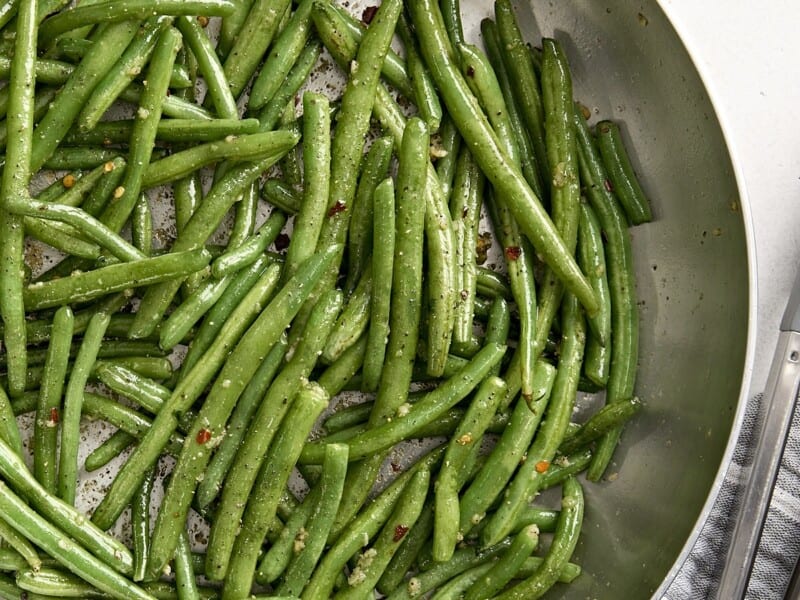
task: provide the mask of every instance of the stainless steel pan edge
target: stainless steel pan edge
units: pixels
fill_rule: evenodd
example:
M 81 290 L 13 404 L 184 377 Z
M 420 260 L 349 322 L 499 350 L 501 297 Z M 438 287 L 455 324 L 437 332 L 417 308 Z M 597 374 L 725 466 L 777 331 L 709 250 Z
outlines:
M 641 311 L 640 377 L 636 388 L 647 407 L 625 435 L 608 483 L 586 486 L 587 504 L 586 525 L 576 557 L 586 573 L 574 583 L 552 590 L 552 598 L 661 598 L 687 558 L 718 495 L 742 425 L 754 355 L 756 295 L 753 233 L 743 178 L 725 128 L 725 118 L 712 105 L 713 80 L 704 75 L 701 61 L 694 61 L 658 1 L 579 1 L 573 2 L 533 2 L 532 18 L 528 2 L 518 2 L 530 40 L 538 40 L 542 34 L 559 38 L 568 53 L 574 73 L 576 98 L 588 105 L 598 117 L 619 119 L 635 155 L 636 167 L 655 205 L 656 222 L 632 229 Z M 465 26 L 468 34 L 477 39 L 477 22 L 491 11 L 491 2 L 461 0 L 470 17 Z

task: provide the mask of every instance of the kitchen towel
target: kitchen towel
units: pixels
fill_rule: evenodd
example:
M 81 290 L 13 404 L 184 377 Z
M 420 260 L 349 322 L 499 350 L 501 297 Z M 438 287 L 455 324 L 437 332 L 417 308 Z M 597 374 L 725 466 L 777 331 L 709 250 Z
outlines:
M 717 588 L 735 522 L 736 510 L 744 488 L 743 479 L 755 449 L 757 425 L 764 412 L 760 410 L 762 396 L 758 395 L 748 403 L 742 428 L 732 461 L 714 506 L 688 558 L 665 595 L 665 600 L 706 600 Z M 800 551 L 800 412 L 796 407 L 791 428 L 781 464 L 746 596 L 746 600 L 782 600 Z

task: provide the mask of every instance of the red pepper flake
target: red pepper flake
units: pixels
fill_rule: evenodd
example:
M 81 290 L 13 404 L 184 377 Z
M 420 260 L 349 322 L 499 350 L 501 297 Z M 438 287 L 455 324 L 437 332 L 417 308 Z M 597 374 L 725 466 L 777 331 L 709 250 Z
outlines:
M 475 70 L 473 66 L 471 65 L 470 64 L 467 68 L 467 69 L 466 73 L 468 77 L 473 78 L 475 74 Z
M 549 468 L 551 462 L 543 460 L 536 463 L 535 468 L 536 472 L 542 474 L 546 472 Z
M 394 531 L 393 542 L 399 542 L 405 536 L 409 529 L 408 527 L 401 525 L 397 525 Z
M 342 201 L 338 201 L 328 210 L 328 217 L 333 217 L 338 214 L 346 210 L 346 206 Z
M 515 261 L 519 259 L 521 255 L 522 251 L 521 247 L 517 246 L 505 247 L 505 254 L 508 260 Z
M 395 473 L 399 473 L 402 469 L 402 467 L 397 463 L 393 462 L 392 461 L 390 465 L 392 470 Z
M 609 192 L 613 192 L 613 186 L 609 179 L 605 179 L 604 181 L 604 185 L 605 189 Z
M 274 243 L 276 250 L 280 252 L 281 251 L 287 249 L 290 243 L 290 237 L 285 233 L 280 233 L 277 237 Z
M 212 435 L 210 430 L 206 428 L 202 428 L 197 434 L 196 438 L 196 442 L 201 445 L 206 444 L 211 439 Z
M 54 407 L 50 409 L 50 422 L 56 425 L 59 421 L 59 412 L 57 408 Z
M 378 10 L 378 6 L 367 6 L 363 11 L 361 21 L 366 25 L 370 25 Z

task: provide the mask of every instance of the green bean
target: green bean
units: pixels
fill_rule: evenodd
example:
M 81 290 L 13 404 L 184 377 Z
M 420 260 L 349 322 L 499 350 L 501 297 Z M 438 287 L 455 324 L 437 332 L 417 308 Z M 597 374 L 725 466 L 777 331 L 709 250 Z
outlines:
M 440 148 L 434 149 L 434 154 L 437 158 L 435 165 L 443 196 L 449 203 L 450 199 L 452 186 L 456 170 L 457 159 L 460 154 L 461 142 L 461 138 L 457 128 L 449 115 L 444 114 L 438 134 Z
M 62 416 L 57 486 L 58 496 L 68 504 L 75 504 L 78 473 L 78 450 L 80 442 L 80 420 L 82 409 L 84 391 L 92 368 L 96 360 L 99 348 L 110 320 L 110 315 L 98 312 L 91 320 L 83 339 L 80 350 L 72 369 L 66 389 Z
M 141 72 L 153 53 L 158 39 L 164 31 L 170 27 L 173 19 L 169 17 L 151 17 L 143 25 L 139 33 L 125 50 L 114 65 L 96 86 L 88 98 L 77 119 L 78 132 L 84 133 L 92 130 L 98 123 L 117 98 Z M 172 69 L 172 63 L 165 65 L 165 69 Z
M 159 340 L 160 346 L 165 349 L 171 349 L 181 342 L 187 333 L 208 311 L 219 299 L 233 280 L 231 275 L 219 280 L 213 279 L 187 296 L 183 301 L 160 325 Z
M 362 169 L 353 203 L 352 213 L 348 236 L 348 254 L 347 277 L 344 287 L 347 294 L 352 293 L 361 276 L 368 258 L 375 250 L 373 243 L 375 226 L 373 222 L 374 209 L 373 204 L 376 187 L 387 177 L 393 142 L 389 137 L 383 137 L 374 141 L 363 162 Z
M 133 558 L 124 544 L 102 532 L 93 525 L 78 511 L 69 504 L 49 493 L 33 478 L 22 460 L 6 442 L 0 441 L 0 469 L 6 483 L 14 488 L 18 493 L 27 498 L 38 513 L 72 537 L 79 543 L 84 544 L 91 553 L 123 574 L 131 574 L 133 566 Z
M 213 579 L 222 579 L 228 566 L 240 517 L 264 459 L 266 453 L 279 427 L 289 416 L 284 417 L 292 399 L 313 368 L 325 343 L 341 307 L 342 299 L 340 292 L 331 290 L 320 299 L 310 317 L 302 337 L 291 358 L 273 382 L 251 421 L 248 432 L 237 452 L 223 487 L 217 514 L 227 515 L 225 519 L 216 521 L 212 527 L 208 550 L 206 574 Z
M 578 227 L 580 219 L 580 187 L 576 141 L 572 122 L 573 106 L 571 77 L 566 57 L 556 40 L 544 38 L 543 42 L 542 91 L 546 130 L 545 140 L 551 185 L 551 213 L 555 225 L 569 249 L 574 252 L 577 243 Z M 560 306 L 564 287 L 552 270 L 545 275 L 539 299 L 536 329 L 535 351 L 537 355 L 543 351 L 549 330 Z M 590 326 L 594 323 L 593 315 L 590 315 Z M 600 306 L 599 300 L 596 295 L 598 311 Z
M 576 476 L 586 470 L 590 464 L 592 459 L 592 453 L 590 449 L 585 449 L 569 456 L 563 456 L 552 465 L 544 475 L 540 488 L 543 491 L 562 484 L 569 477 Z
M 373 233 L 372 264 L 375 275 L 372 280 L 367 351 L 364 358 L 362 387 L 366 391 L 375 391 L 378 387 L 385 358 L 386 346 L 390 331 L 390 308 L 392 300 L 393 270 L 395 243 L 395 202 L 394 187 L 392 179 L 388 178 L 376 188 L 372 200 L 373 206 Z
M 279 209 L 289 214 L 296 214 L 299 212 L 302 200 L 302 195 L 284 182 L 277 179 L 268 179 L 264 184 L 262 188 L 262 197 L 268 202 Z
M 539 537 L 539 528 L 535 525 L 529 525 L 517 534 L 508 550 L 493 564 L 491 568 L 476 581 L 465 595 L 465 600 L 478 600 L 490 598 L 500 592 L 517 574 L 520 569 L 538 545 Z
M 262 255 L 269 245 L 275 241 L 286 221 L 286 217 L 281 211 L 273 211 L 265 223 L 246 241 L 238 247 L 227 251 L 215 260 L 212 265 L 212 273 L 214 277 L 220 278 L 234 273 L 252 264 Z
M 219 116 L 228 119 L 234 119 L 238 117 L 238 111 L 235 99 L 228 86 L 223 69 L 215 52 L 211 41 L 195 18 L 187 16 L 181 16 L 176 19 L 176 24 L 197 62 L 199 70 L 202 74 L 208 90 L 208 94 Z
M 122 150 L 116 149 L 92 147 L 84 146 L 86 147 L 62 147 L 56 148 L 42 166 L 45 169 L 58 171 L 63 169 L 64 171 L 93 169 L 121 156 Z M 155 154 L 161 154 L 161 150 L 155 150 Z
M 238 0 L 233 12 L 222 20 L 216 51 L 221 57 L 225 57 L 229 52 L 231 47 L 241 28 L 242 24 L 246 18 L 254 0 Z
M 503 501 L 487 523 L 482 535 L 483 543 L 496 543 L 510 532 L 517 514 L 537 493 L 541 475 L 547 471 L 564 436 L 574 405 L 585 344 L 586 327 L 585 322 L 576 298 L 570 294 L 565 294 L 562 309 L 562 341 L 558 367 L 550 401 L 547 408 L 547 418 L 527 452 L 526 459 L 505 492 Z
M 223 66 L 225 75 L 231 92 L 234 97 L 238 97 L 254 74 L 266 50 L 269 46 L 277 32 L 280 21 L 290 4 L 290 0 L 255 0 L 237 36 L 233 38 L 233 44 L 226 56 Z
M 631 224 L 636 225 L 653 220 L 649 202 L 640 185 L 631 163 L 620 133 L 619 126 L 612 121 L 605 120 L 598 123 L 595 128 L 597 144 L 611 185 L 614 193 Z
M 26 597 L 39 594 L 44 597 L 58 596 L 64 598 L 108 598 L 109 596 L 74 576 L 56 569 L 44 568 L 39 570 L 23 569 L 16 573 L 16 586 L 28 593 Z
M 431 0 L 423 0 L 410 6 L 412 17 L 422 44 L 422 52 L 432 71 L 445 101 L 464 138 L 475 152 L 475 158 L 485 175 L 490 179 L 497 190 L 505 198 L 522 231 L 532 242 L 536 250 L 569 290 L 576 295 L 591 316 L 597 309 L 597 301 L 588 283 L 536 197 L 518 170 L 506 159 L 497 139 L 480 110 L 474 97 L 455 67 L 441 21 L 441 13 Z
M 136 449 L 115 479 L 109 491 L 94 512 L 93 519 L 100 527 L 110 527 L 122 511 L 133 493 L 142 475 L 154 462 L 178 423 L 177 415 L 188 409 L 210 382 L 227 357 L 230 349 L 246 330 L 254 334 L 263 330 L 263 319 L 258 319 L 252 329 L 248 329 L 256 318 L 270 309 L 279 309 L 273 322 L 273 326 L 279 326 L 287 316 L 285 308 L 285 295 L 279 295 L 282 301 L 273 300 L 263 311 L 259 310 L 266 298 L 272 294 L 278 275 L 278 267 L 268 269 L 223 326 L 213 343 L 177 385 L 172 395 L 159 412 L 145 438 Z
M 513 86 L 501 52 L 496 24 L 489 19 L 484 19 L 481 23 L 481 30 L 486 51 L 497 78 L 506 106 L 508 118 L 511 124 L 511 130 L 519 152 L 521 170 L 524 177 L 533 190 L 540 198 L 544 197 L 540 171 L 530 134 L 524 124 L 520 109 L 512 90 Z
M 413 92 L 413 98 L 417 106 L 420 116 L 428 127 L 429 132 L 433 134 L 439 130 L 442 118 L 442 110 L 437 91 L 421 57 L 410 27 L 405 15 L 401 15 L 398 24 L 398 30 L 404 46 L 406 63 L 409 74 L 409 79 Z
M 5 544 L 0 550 L 0 571 L 7 572 L 24 570 L 29 566 L 24 557 L 11 547 Z M 47 566 L 52 560 L 45 557 L 41 557 L 35 550 L 31 556 L 35 561 L 38 560 L 40 566 Z
M 274 263 L 267 257 L 263 255 L 248 268 L 235 276 L 234 280 L 215 305 L 209 312 L 191 343 L 186 356 L 181 366 L 181 378 L 190 370 L 201 356 L 212 344 L 217 334 L 224 325 L 231 312 L 235 309 L 268 267 Z M 273 265 L 273 269 L 277 272 L 280 267 Z
M 371 297 L 371 290 L 373 285 L 372 266 L 368 264 L 356 288 L 346 303 L 328 339 L 322 354 L 322 358 L 329 363 L 334 362 L 345 350 L 358 341 L 366 330 L 369 324 Z
M 148 198 L 143 193 L 139 197 L 134 207 L 131 220 L 132 236 L 133 244 L 137 248 L 146 256 L 152 255 L 153 227 L 153 218 Z
M 613 349 L 606 394 L 606 403 L 611 404 L 628 400 L 633 396 L 638 358 L 638 317 L 631 241 L 624 215 L 615 198 L 605 186 L 606 173 L 585 122 L 576 110 L 574 116 L 575 127 L 579 143 L 581 178 L 586 188 L 589 200 L 598 217 L 607 241 L 606 250 L 608 277 L 612 306 L 611 345 Z M 601 478 L 610 460 L 622 430 L 621 425 L 606 433 L 599 443 L 587 476 L 589 480 L 596 481 Z
M 24 222 L 26 234 L 50 246 L 63 253 L 89 260 L 96 260 L 102 252 L 98 245 L 73 236 L 75 229 L 61 223 L 48 222 L 33 218 L 25 217 Z
M 254 234 L 256 223 L 258 216 L 258 182 L 252 182 L 245 190 L 242 195 L 240 200 L 234 205 L 234 217 L 227 243 L 227 247 L 232 248 L 237 248 L 243 244 Z
M 200 600 L 200 594 L 194 572 L 192 562 L 192 555 L 188 535 L 186 531 L 182 531 L 179 538 L 178 546 L 175 552 L 174 562 L 175 566 L 175 581 L 177 588 L 177 597 L 181 600 Z
M 271 47 L 270 52 L 252 86 L 248 101 L 249 110 L 257 110 L 263 107 L 275 94 L 299 56 L 310 36 L 311 28 L 311 11 L 314 0 L 304 0 L 299 3 L 290 20 L 277 37 Z
M 505 392 L 505 383 L 497 377 L 492 376 L 487 378 L 482 384 L 458 427 L 450 440 L 435 488 L 435 517 L 433 537 L 433 552 L 434 560 L 441 562 L 449 560 L 454 552 L 459 537 L 460 512 L 458 496 L 463 472 L 470 470 L 470 462 L 475 460 L 484 433 L 489 424 Z
M 147 75 L 147 82 L 138 107 L 131 137 L 127 166 L 121 186 L 122 192 L 119 196 L 115 194 L 113 203 L 104 211 L 103 220 L 112 229 L 118 231 L 128 219 L 142 190 L 145 189 L 144 180 L 148 172 L 158 123 L 161 117 L 162 102 L 168 88 L 170 70 L 174 63 L 181 40 L 180 35 L 174 28 L 168 27 L 161 32 L 157 40 Z
M 88 455 L 84 463 L 84 468 L 87 472 L 91 472 L 100 469 L 111 461 L 132 445 L 136 443 L 136 438 L 121 430 L 117 430 L 105 441 Z
M 547 168 L 547 155 L 545 143 L 545 114 L 540 86 L 532 62 L 532 58 L 524 39 L 511 4 L 510 0 L 500 0 L 495 2 L 496 34 L 502 61 L 512 83 L 513 96 L 519 108 L 523 120 L 530 135 L 534 156 L 543 181 L 550 181 L 551 174 Z M 546 194 L 546 186 L 542 186 Z
M 32 311 L 78 302 L 85 302 L 115 292 L 134 287 L 147 285 L 188 275 L 206 266 L 210 260 L 210 254 L 203 249 L 186 252 L 180 252 L 119 264 L 115 264 L 84 273 L 76 273 L 71 276 L 46 282 L 32 284 L 25 289 L 23 295 L 26 307 Z
M 440 3 L 444 25 L 453 48 L 464 42 L 464 38 L 463 25 L 461 19 L 460 0 L 445 0 Z
M 404 60 L 390 48 L 380 66 L 382 76 L 405 97 L 410 99 L 414 96 Z M 346 29 L 349 39 L 353 40 L 348 44 L 352 46 L 352 54 L 355 55 L 356 46 L 360 45 L 367 30 L 364 23 L 358 20 L 346 10 L 339 6 L 330 4 L 338 14 L 339 19 Z
M 544 561 L 534 574 L 499 596 L 502 600 L 523 599 L 527 600 L 541 597 L 558 579 L 560 574 L 569 560 L 577 544 L 583 518 L 584 508 L 584 498 L 580 483 L 574 478 L 570 478 L 564 483 L 562 501 L 562 509 L 554 537 Z
M 74 318 L 71 308 L 65 306 L 56 311 L 53 322 L 53 328 L 47 352 L 34 425 L 33 464 L 33 472 L 37 480 L 48 493 L 56 493 L 58 421 L 59 406 L 66 377 L 74 326 Z
M 257 133 L 259 128 L 258 120 L 254 118 L 242 119 L 234 119 L 224 118 L 209 120 L 185 119 L 170 118 L 159 121 L 156 131 L 156 141 L 161 142 L 188 143 L 210 142 L 219 141 L 226 137 L 253 134 Z M 70 133 L 65 136 L 64 142 L 71 145 L 86 144 L 124 144 L 130 140 L 134 124 L 134 120 L 118 120 L 109 122 L 100 122 L 90 131 L 81 134 Z
M 72 72 L 74 68 L 71 64 L 49 59 L 37 59 L 33 66 L 35 77 L 37 83 L 53 84 L 58 85 L 63 84 Z M 8 79 L 11 71 L 12 58 L 5 56 L 0 56 L 0 78 L 4 79 Z
M 406 437 L 412 436 L 417 429 L 434 421 L 466 396 L 483 378 L 486 374 L 502 357 L 505 351 L 505 346 L 491 344 L 483 348 L 469 364 L 456 375 L 426 395 L 424 399 L 411 406 L 407 410 L 403 407 L 392 420 L 372 427 L 368 430 L 349 441 L 351 461 L 373 455 L 373 453 L 385 450 Z M 301 456 L 303 462 L 319 462 L 321 451 L 325 444 L 311 443 L 306 446 Z
M 262 131 L 268 131 L 274 129 L 281 121 L 287 110 L 294 111 L 294 99 L 300 88 L 306 81 L 317 62 L 321 52 L 321 45 L 317 40 L 312 39 L 307 42 L 296 61 L 272 98 L 259 113 L 260 126 Z
M 346 445 L 333 444 L 327 447 L 321 478 L 317 485 L 319 491 L 306 525 L 304 528 L 305 538 L 299 550 L 292 559 L 285 574 L 284 579 L 276 591 L 279 594 L 299 596 L 310 577 L 316 564 L 320 559 L 342 495 L 347 465 L 348 449 Z
M 284 487 L 305 441 L 315 421 L 327 404 L 329 396 L 318 384 L 311 383 L 301 388 L 289 409 L 285 419 L 277 432 L 264 461 L 243 515 L 241 529 L 234 545 L 223 589 L 223 598 L 238 598 L 248 594 L 251 587 L 259 550 L 269 527 L 269 521 L 274 517 L 280 492 Z
M 338 432 L 353 426 L 362 424 L 366 422 L 372 409 L 373 402 L 365 401 L 357 404 L 350 405 L 345 407 L 337 407 L 335 411 L 326 418 L 324 422 L 324 428 L 326 432 L 330 434 Z
M 23 275 L 24 230 L 21 218 L 9 212 L 9 201 L 13 198 L 23 201 L 28 197 L 28 187 L 31 176 L 38 168 L 32 164 L 32 145 L 35 81 L 34 67 L 36 60 L 37 30 L 37 4 L 31 0 L 19 5 L 17 20 L 17 29 L 9 83 L 9 110 L 7 118 L 7 128 L 19 135 L 13 135 L 7 142 L 5 159 L 6 163 L 0 183 L 3 201 L 0 205 L 0 236 L 4 241 L 0 250 L 0 316 L 5 325 L 4 336 L 6 351 L 9 361 L 9 393 L 15 397 L 25 391 L 26 355 L 25 307 L 23 303 Z
M 417 520 L 404 537 L 400 546 L 394 554 L 375 587 L 381 593 L 385 596 L 389 596 L 392 592 L 404 586 L 407 573 L 411 570 L 423 546 L 427 541 L 433 529 L 433 522 L 434 518 L 433 505 L 429 497 Z
M 187 224 L 196 210 L 203 196 L 199 175 L 195 172 L 182 179 L 176 181 L 173 185 L 173 193 L 175 212 L 176 231 L 179 236 L 184 231 Z
M 397 505 L 398 499 L 414 474 L 420 470 L 428 470 L 438 463 L 442 455 L 442 450 L 437 448 L 418 460 L 388 486 L 350 522 L 339 534 L 316 568 L 301 597 L 305 600 L 330 597 L 337 575 L 352 556 L 375 536 Z
M 456 296 L 455 321 L 453 332 L 453 343 L 466 343 L 472 336 L 474 305 L 477 282 L 476 246 L 482 194 L 482 176 L 469 150 L 465 148 L 459 152 L 450 202 L 451 213 L 456 242 L 456 288 L 458 292 Z
M 202 479 L 198 484 L 194 500 L 195 504 L 203 508 L 209 506 L 216 497 L 222 487 L 223 481 L 233 462 L 239 448 L 266 392 L 283 362 L 288 346 L 288 340 L 283 335 L 270 351 L 243 392 L 225 429 L 224 437 L 211 458 Z
M 579 231 L 579 263 L 589 279 L 599 300 L 600 310 L 594 319 L 595 323 L 588 334 L 584 367 L 584 375 L 594 383 L 602 387 L 607 384 L 611 357 L 611 302 L 601 227 L 593 210 L 587 203 L 582 203 Z
M 44 88 L 39 90 L 34 99 L 34 121 L 39 122 L 46 112 L 50 104 L 53 100 L 57 92 L 56 88 Z M 0 148 L 4 149 L 6 147 L 8 138 L 8 123 L 5 121 L 0 121 Z
M 346 240 L 364 144 L 369 127 L 375 93 L 379 78 L 380 67 L 387 52 L 402 5 L 398 0 L 388 0 L 381 4 L 359 47 L 356 59 L 357 69 L 348 80 L 342 97 L 335 135 L 332 144 L 331 184 L 326 217 L 319 236 L 318 251 L 337 244 L 341 250 L 322 282 L 316 295 L 334 284 L 343 253 L 342 243 Z M 317 24 L 317 11 L 330 4 L 316 3 L 311 15 Z M 300 315 L 301 323 L 309 311 L 308 306 Z
M 7 545 L 20 555 L 25 562 L 33 569 L 38 570 L 41 566 L 42 562 L 36 550 L 25 537 L 21 535 L 2 517 L 0 517 L 0 539 Z
M 23 448 L 18 426 L 15 419 L 13 409 L 8 397 L 0 385 L 0 438 L 10 444 L 17 453 L 22 454 Z
M 125 21 L 107 26 L 97 38 L 94 45 L 74 71 L 51 105 L 48 111 L 37 127 L 35 132 L 31 157 L 31 169 L 36 172 L 53 153 L 75 120 L 96 85 L 112 66 L 140 29 L 136 21 Z
M 486 462 L 462 496 L 460 507 L 460 532 L 465 535 L 483 520 L 487 511 L 497 497 L 505 487 L 520 463 L 540 422 L 550 397 L 550 391 L 548 391 L 535 402 L 533 409 L 529 408 L 525 402 L 518 402 L 514 408 L 510 421 L 489 456 Z M 552 385 L 555 369 L 542 369 L 544 376 Z M 515 387 L 506 374 L 506 380 L 509 392 Z
M 130 19 L 143 19 L 155 14 L 219 16 L 223 17 L 232 13 L 234 9 L 234 3 L 229 0 L 108 0 L 97 4 L 78 6 L 61 12 L 44 20 L 40 26 L 40 36 L 42 40 L 52 41 L 58 36 L 75 28 L 90 24 L 109 22 L 113 23 Z
M 85 200 L 80 207 L 88 214 L 96 218 L 100 215 L 121 181 L 127 164 L 125 158 L 118 157 L 98 167 L 103 169 L 104 175 L 88 195 Z
M 331 177 L 331 165 L 330 114 L 328 99 L 323 95 L 307 91 L 303 96 L 304 119 L 303 124 L 303 160 L 305 169 L 304 174 L 303 200 L 298 214 L 295 218 L 292 237 L 287 252 L 283 277 L 285 281 L 292 276 L 302 262 L 313 254 L 319 240 L 330 193 Z
M 349 586 L 338 593 L 334 598 L 348 599 L 361 598 L 366 590 L 372 590 L 394 554 L 400 546 L 405 535 L 417 520 L 422 510 L 430 483 L 430 470 L 422 469 L 415 473 L 399 498 L 394 510 L 372 546 L 362 554 L 348 579 Z
M 604 435 L 608 431 L 622 425 L 631 418 L 641 409 L 642 403 L 638 398 L 633 398 L 628 401 L 621 401 L 605 406 L 596 413 L 573 434 L 566 437 L 559 448 L 559 452 L 563 454 L 570 454 Z
M 224 159 L 234 159 L 238 161 L 262 161 L 270 157 L 275 161 L 298 142 L 299 136 L 283 131 L 275 131 L 241 136 L 216 142 L 211 142 L 180 151 L 160 160 L 152 162 L 147 168 L 142 184 L 143 188 L 147 189 L 168 183 L 187 176 L 199 168 Z
M 155 356 L 160 357 L 164 356 L 164 351 L 157 346 L 149 342 L 121 340 L 107 340 L 101 343 L 98 356 L 102 358 L 109 359 L 124 357 Z M 48 351 L 45 347 L 29 350 L 30 366 L 37 366 L 45 363 Z M 80 345 L 76 343 L 68 348 L 69 358 L 74 358 L 78 353 Z M 8 362 L 3 354 L 0 358 L 0 365 L 4 366 Z M 79 333 L 85 330 L 85 325 L 80 332 L 76 329 L 74 333 Z M 93 312 L 107 312 L 101 309 Z M 84 316 L 81 315 L 81 322 Z
M 183 119 L 208 120 L 209 121 L 214 119 L 214 114 L 195 104 L 187 101 L 174 94 L 163 99 L 162 114 L 168 117 Z M 133 83 L 118 96 L 122 100 L 138 105 L 145 87 L 137 83 Z
M 318 383 L 332 396 L 342 391 L 362 365 L 364 361 L 364 357 L 367 347 L 367 336 L 364 336 L 351 346 L 331 365 L 320 375 Z
M 172 246 L 172 251 L 193 250 L 202 246 L 222 222 L 226 213 L 247 187 L 267 168 L 276 161 L 274 157 L 255 163 L 247 163 L 230 171 L 216 182 Z M 182 280 L 171 280 L 147 290 L 137 313 L 136 319 L 130 330 L 131 337 L 140 337 L 150 335 L 156 328 L 181 285 Z
M 285 155 L 279 164 L 282 180 L 289 185 L 297 187 L 302 185 L 303 175 L 297 147 Z M 290 100 L 285 106 L 282 114 L 278 122 L 278 128 L 283 129 L 291 127 L 293 131 L 297 125 L 297 119 L 295 101 Z M 301 127 L 296 128 L 299 131 Z
M 155 476 L 155 470 L 151 469 L 142 482 L 131 502 L 131 520 L 133 555 L 133 570 L 132 577 L 133 581 L 143 581 L 147 573 L 147 557 L 150 545 L 150 505 Z
M 19 0 L 9 0 L 4 2 L 0 8 L 0 29 L 4 27 L 13 19 L 14 19 L 18 11 Z

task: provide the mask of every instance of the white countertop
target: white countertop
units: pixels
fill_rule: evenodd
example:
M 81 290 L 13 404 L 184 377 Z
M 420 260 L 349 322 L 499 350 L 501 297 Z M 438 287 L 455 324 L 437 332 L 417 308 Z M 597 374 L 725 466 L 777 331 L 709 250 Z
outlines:
M 662 5 L 694 57 L 716 106 L 733 154 L 741 169 L 748 195 L 754 235 L 758 278 L 757 335 L 750 396 L 763 391 L 777 337 L 778 327 L 800 259 L 800 28 L 800 4 L 795 0 L 772 0 L 768 2 L 709 0 L 661 0 Z

